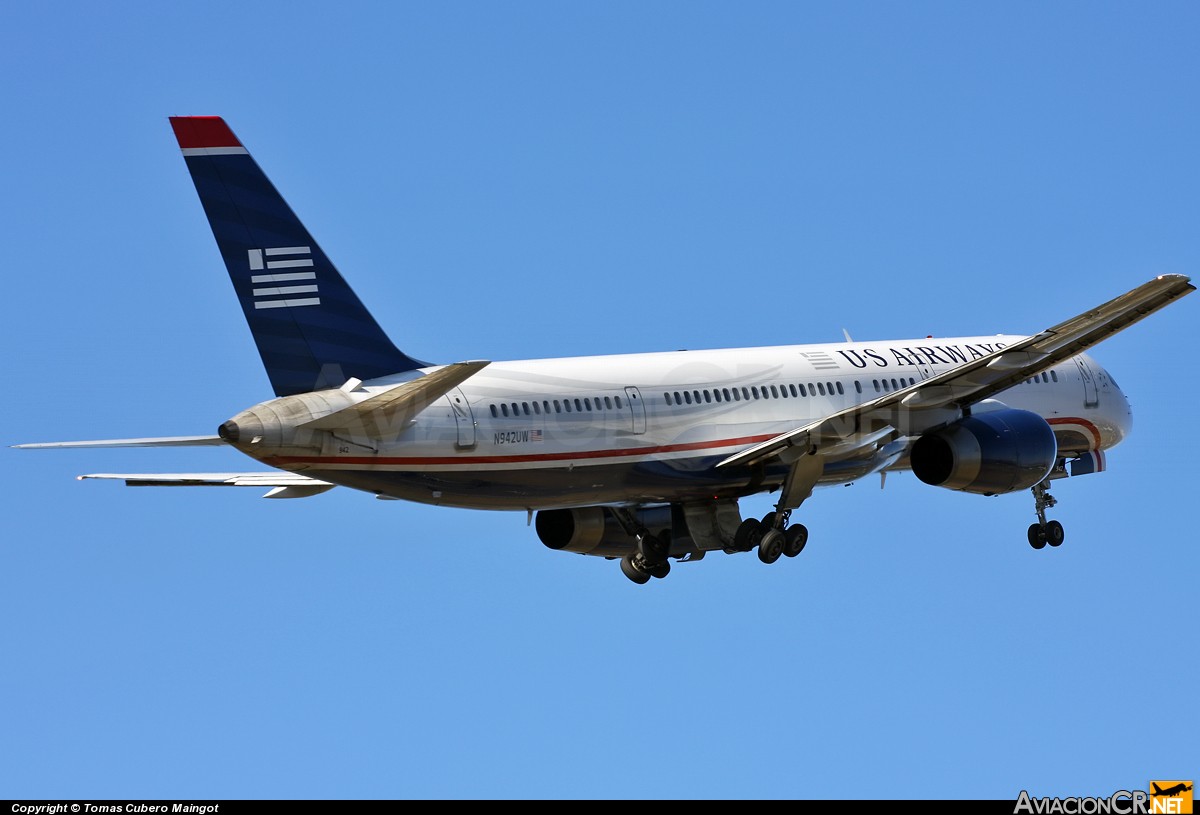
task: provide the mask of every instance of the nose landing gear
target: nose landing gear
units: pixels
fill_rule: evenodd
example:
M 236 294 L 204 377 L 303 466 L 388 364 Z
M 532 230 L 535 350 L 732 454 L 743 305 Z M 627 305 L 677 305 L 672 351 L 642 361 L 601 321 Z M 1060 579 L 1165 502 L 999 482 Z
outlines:
M 1036 550 L 1041 550 L 1048 544 L 1052 547 L 1059 547 L 1065 539 L 1065 532 L 1061 523 L 1056 520 L 1047 521 L 1045 514 L 1046 510 L 1055 506 L 1057 501 L 1048 491 L 1048 481 L 1043 481 L 1031 489 L 1035 499 L 1035 510 L 1039 521 L 1029 527 L 1027 535 L 1029 544 Z

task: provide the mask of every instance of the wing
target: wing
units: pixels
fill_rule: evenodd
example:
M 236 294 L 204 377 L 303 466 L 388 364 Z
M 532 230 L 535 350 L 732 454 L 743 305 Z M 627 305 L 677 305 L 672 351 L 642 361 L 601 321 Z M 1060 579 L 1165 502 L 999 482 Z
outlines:
M 217 446 L 226 444 L 225 440 L 215 436 L 158 437 L 146 438 L 38 443 L 11 445 L 15 449 L 93 448 L 120 447 L 174 447 L 197 446 Z
M 263 497 L 270 498 L 299 498 L 318 494 L 333 489 L 334 484 L 294 473 L 279 472 L 222 473 L 136 474 L 89 474 L 77 476 L 78 480 L 92 479 L 123 480 L 127 486 L 173 486 L 244 487 L 271 488 Z
M 916 384 L 832 414 L 817 421 L 782 434 L 724 459 L 717 467 L 754 463 L 778 456 L 785 457 L 818 448 L 825 456 L 851 452 L 865 444 L 874 444 L 903 425 L 918 427 L 926 423 L 913 413 L 927 412 L 931 418 L 948 409 L 957 410 L 982 401 L 1082 352 L 1195 290 L 1186 276 L 1165 274 L 1097 307 L 982 358 L 954 368 Z

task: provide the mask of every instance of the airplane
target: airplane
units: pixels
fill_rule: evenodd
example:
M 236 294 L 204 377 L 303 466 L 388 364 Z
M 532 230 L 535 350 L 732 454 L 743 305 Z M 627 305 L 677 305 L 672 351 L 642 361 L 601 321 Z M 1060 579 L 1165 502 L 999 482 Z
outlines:
M 1152 782 L 1153 791 L 1151 796 L 1160 797 L 1158 796 L 1169 797 L 1176 796 L 1183 792 L 1192 790 L 1192 785 L 1181 782 L 1170 787 L 1165 790 L 1161 789 L 1156 783 Z
M 667 576 L 673 563 L 697 561 L 712 552 L 756 554 L 766 564 L 799 555 L 809 539 L 806 527 L 791 518 L 816 489 L 906 470 L 931 486 L 986 496 L 1031 491 L 1037 520 L 1027 530 L 1027 542 L 1038 550 L 1063 544 L 1064 527 L 1045 513 L 1057 503 L 1048 488 L 1057 479 L 1102 472 L 1106 452 L 1129 435 L 1133 415 L 1114 378 L 1085 351 L 1196 289 L 1185 275 L 1164 274 L 1036 334 L 846 342 L 503 361 L 467 360 L 438 365 L 411 357 L 390 340 L 222 117 L 186 116 L 169 119 L 275 395 L 223 422 L 214 435 L 24 444 L 20 448 L 229 446 L 272 469 L 229 473 L 96 473 L 79 479 L 118 479 L 131 486 L 251 486 L 273 499 L 310 497 L 340 486 L 377 496 L 448 507 L 525 511 L 541 543 L 553 550 L 617 560 L 624 575 L 638 585 Z M 778 497 L 763 518 L 743 517 L 738 500 L 765 493 Z

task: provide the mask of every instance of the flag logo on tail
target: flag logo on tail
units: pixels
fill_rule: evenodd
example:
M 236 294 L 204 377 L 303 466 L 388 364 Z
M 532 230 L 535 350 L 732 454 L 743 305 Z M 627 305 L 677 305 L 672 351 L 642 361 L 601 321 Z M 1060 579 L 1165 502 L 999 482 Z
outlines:
M 316 273 L 312 270 L 311 248 L 306 246 L 248 249 L 249 268 L 253 272 L 268 272 L 251 275 L 255 309 L 288 308 L 319 305 L 321 301 L 317 295 Z

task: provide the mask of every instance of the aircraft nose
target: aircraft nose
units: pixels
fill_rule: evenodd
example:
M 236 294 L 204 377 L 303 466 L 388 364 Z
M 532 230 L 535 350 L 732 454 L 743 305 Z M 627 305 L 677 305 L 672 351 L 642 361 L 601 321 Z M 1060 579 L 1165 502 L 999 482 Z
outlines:
M 1132 408 L 1125 393 L 1106 370 L 1105 375 L 1116 393 L 1115 408 L 1112 412 L 1112 425 L 1115 438 L 1113 444 L 1118 444 L 1131 433 L 1133 426 Z

